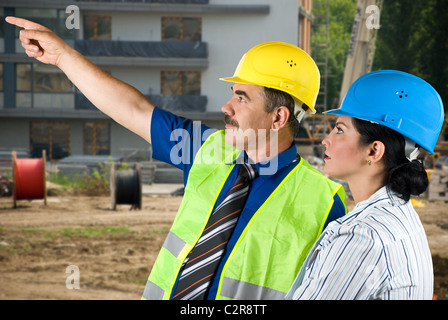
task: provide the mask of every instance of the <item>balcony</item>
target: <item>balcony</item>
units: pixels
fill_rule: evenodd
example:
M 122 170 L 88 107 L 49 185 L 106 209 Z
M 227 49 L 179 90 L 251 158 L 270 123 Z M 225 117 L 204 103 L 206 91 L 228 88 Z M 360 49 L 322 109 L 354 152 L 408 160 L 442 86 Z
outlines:
M 82 119 L 84 118 L 89 119 L 93 118 L 100 119 L 108 118 L 96 108 L 85 96 L 80 93 L 70 94 L 47 94 L 43 95 L 34 93 L 33 97 L 35 105 L 32 107 L 23 105 L 15 108 L 0 108 L 0 118 L 35 118 L 33 119 L 45 118 L 67 119 L 72 118 Z M 207 96 L 198 96 L 186 95 L 182 96 L 170 95 L 147 95 L 146 97 L 155 105 L 160 108 L 166 110 L 179 114 L 201 114 L 206 111 L 207 100 Z M 61 98 L 66 103 L 60 103 Z M 52 103 L 57 100 L 59 103 Z M 45 101 L 49 104 L 44 104 Z
M 209 0 L 74 0 L 72 1 L 62 0 L 42 1 L 30 0 L 14 0 L 14 8 L 21 8 L 58 9 L 65 9 L 69 3 L 78 6 L 81 11 L 96 11 L 100 10 L 130 12 L 137 12 L 167 13 L 169 12 L 202 14 L 207 13 L 230 14 L 268 14 L 271 6 L 263 4 L 225 4 L 220 5 L 209 4 Z M 0 0 L 0 4 L 10 5 L 11 0 Z
M 141 66 L 179 67 L 208 68 L 208 47 L 206 42 L 191 42 L 187 41 L 175 42 L 139 41 L 112 41 L 90 40 L 76 40 L 74 46 L 77 51 L 84 55 L 89 57 L 94 63 L 101 65 Z
M 181 95 L 145 95 L 156 107 L 176 113 L 183 112 L 181 113 L 190 112 L 205 112 L 207 103 L 207 96 Z M 78 92 L 75 96 L 75 108 L 78 110 L 98 110 L 85 96 Z
M 147 98 L 156 106 L 162 109 L 170 111 L 175 113 L 178 112 L 205 112 L 207 103 L 207 96 L 181 95 L 147 95 Z
M 119 2 L 126 3 L 145 3 L 166 4 L 208 4 L 210 0 L 73 0 L 76 2 L 104 2 L 121 3 Z
M 89 56 L 112 56 L 135 57 L 150 57 L 181 58 L 207 58 L 208 55 L 207 44 L 203 42 L 193 42 L 189 41 L 171 42 L 139 41 L 112 41 L 90 40 L 75 40 L 75 49 L 84 55 Z

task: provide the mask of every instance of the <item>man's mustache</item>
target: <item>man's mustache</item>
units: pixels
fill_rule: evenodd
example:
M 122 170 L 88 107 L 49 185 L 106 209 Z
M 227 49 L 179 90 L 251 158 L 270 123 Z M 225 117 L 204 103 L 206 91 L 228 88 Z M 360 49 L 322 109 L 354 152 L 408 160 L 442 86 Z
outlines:
M 232 118 L 229 115 L 225 115 L 224 121 L 225 123 L 236 127 L 239 128 L 239 125 L 237 121 Z

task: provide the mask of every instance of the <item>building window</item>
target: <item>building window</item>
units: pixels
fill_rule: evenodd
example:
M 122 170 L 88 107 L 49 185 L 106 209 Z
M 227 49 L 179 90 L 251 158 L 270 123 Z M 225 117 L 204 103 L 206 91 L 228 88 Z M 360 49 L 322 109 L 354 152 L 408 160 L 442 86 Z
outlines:
M 60 70 L 53 66 L 42 64 L 16 64 L 16 107 L 55 108 L 74 108 L 74 92 L 72 83 L 68 79 Z
M 111 16 L 84 16 L 84 40 L 111 40 L 112 38 L 111 34 L 112 34 L 111 20 Z
M 42 156 L 42 150 L 45 150 L 50 160 L 56 160 L 61 159 L 70 155 L 70 145 L 71 127 L 70 123 L 66 122 L 36 121 L 31 122 L 30 134 L 31 156 L 37 158 Z
M 162 17 L 162 41 L 201 41 L 201 33 L 202 35 L 201 24 L 202 26 L 201 18 L 193 18 L 171 17 Z
M 162 89 L 161 92 L 162 95 L 200 95 L 200 90 L 201 86 L 200 81 L 200 72 L 171 71 L 162 71 L 161 76 Z
M 110 155 L 110 124 L 107 122 L 84 122 L 84 133 L 83 138 L 84 154 L 89 155 Z

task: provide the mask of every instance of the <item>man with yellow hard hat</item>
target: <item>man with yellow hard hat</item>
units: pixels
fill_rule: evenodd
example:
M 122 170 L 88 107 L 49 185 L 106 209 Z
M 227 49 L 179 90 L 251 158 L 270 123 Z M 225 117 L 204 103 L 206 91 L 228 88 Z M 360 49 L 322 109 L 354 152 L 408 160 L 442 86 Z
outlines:
M 185 193 L 178 213 L 156 260 L 143 293 L 143 299 L 283 299 L 290 288 L 308 252 L 328 222 L 346 214 L 345 193 L 342 186 L 327 179 L 298 155 L 294 140 L 299 123 L 305 112 L 315 113 L 314 107 L 319 88 L 319 71 L 311 57 L 298 47 L 280 42 L 268 42 L 255 46 L 243 56 L 233 76 L 222 80 L 232 82 L 232 97 L 222 108 L 225 117 L 226 131 L 214 130 L 157 108 L 134 88 L 107 74 L 69 46 L 47 28 L 27 20 L 8 17 L 7 22 L 25 28 L 19 35 L 28 56 L 58 66 L 93 104 L 116 121 L 153 144 L 153 157 L 171 164 L 184 171 Z

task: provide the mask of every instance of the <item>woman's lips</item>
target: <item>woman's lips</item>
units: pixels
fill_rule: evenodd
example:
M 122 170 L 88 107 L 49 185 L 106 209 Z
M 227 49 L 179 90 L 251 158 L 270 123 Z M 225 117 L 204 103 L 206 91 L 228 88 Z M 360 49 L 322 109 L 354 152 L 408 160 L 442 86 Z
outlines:
M 324 160 L 329 160 L 332 158 L 330 157 L 326 154 L 324 154 Z

